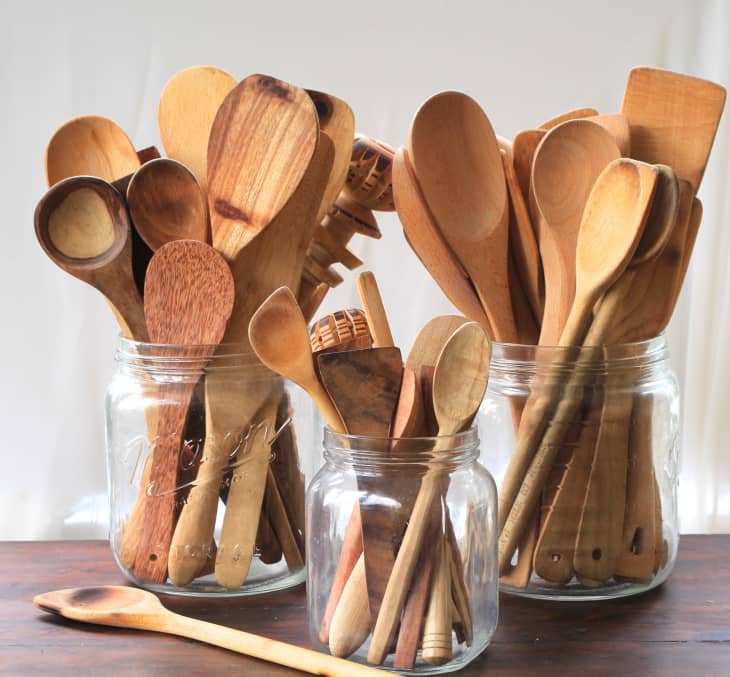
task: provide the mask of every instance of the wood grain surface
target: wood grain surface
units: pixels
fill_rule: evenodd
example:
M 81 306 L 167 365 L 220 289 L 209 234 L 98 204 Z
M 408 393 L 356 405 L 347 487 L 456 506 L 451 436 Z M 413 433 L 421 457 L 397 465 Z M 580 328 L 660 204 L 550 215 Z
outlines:
M 664 586 L 642 596 L 603 603 L 547 603 L 501 595 L 499 626 L 489 649 L 459 675 L 538 675 L 670 675 L 727 674 L 730 657 L 730 535 L 682 536 L 677 567 Z M 31 598 L 40 592 L 83 584 L 124 584 L 106 541 L 0 542 L 0 650 L 0 673 L 9 677 L 32 675 L 175 675 L 244 674 L 248 677 L 284 677 L 298 672 L 174 637 L 76 624 L 40 612 L 32 606 Z M 163 603 L 176 612 L 254 632 L 304 646 L 311 646 L 306 627 L 304 588 L 281 593 L 233 600 L 199 600 L 164 597 Z

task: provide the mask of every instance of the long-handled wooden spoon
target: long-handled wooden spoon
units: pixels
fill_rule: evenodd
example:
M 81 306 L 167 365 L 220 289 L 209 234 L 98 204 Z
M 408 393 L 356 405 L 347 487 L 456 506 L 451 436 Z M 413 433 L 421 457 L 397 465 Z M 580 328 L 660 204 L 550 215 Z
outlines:
M 150 262 L 145 282 L 145 315 L 151 339 L 154 343 L 180 345 L 186 357 L 186 369 L 204 368 L 222 337 L 233 307 L 234 285 L 230 269 L 220 254 L 207 244 L 190 240 L 169 242 L 157 251 Z M 195 380 L 189 379 L 180 383 L 160 383 L 158 396 L 165 405 L 160 407 L 157 444 L 154 449 L 141 533 L 134 568 L 134 574 L 145 581 L 163 582 L 167 576 L 168 556 L 174 526 L 173 521 L 176 493 L 176 481 L 179 452 Z
M 416 113 L 410 129 L 409 151 L 415 173 L 425 198 L 444 237 L 454 251 L 473 283 L 488 318 L 496 339 L 502 341 L 517 341 L 508 283 L 508 249 L 509 203 L 499 145 L 489 120 L 477 102 L 464 94 L 445 92 L 428 99 Z
M 313 674 L 331 677 L 364 677 L 389 674 L 381 670 L 349 662 L 296 646 L 173 613 L 166 609 L 152 593 L 135 588 L 118 586 L 101 586 L 58 590 L 37 595 L 32 602 L 40 609 L 79 622 L 172 634 L 207 643 L 256 658 Z
M 542 140 L 536 151 L 533 163 L 530 190 L 530 201 L 534 222 L 537 226 L 539 245 L 545 279 L 545 306 L 540 337 L 541 345 L 556 345 L 571 309 L 575 293 L 575 262 L 577 237 L 586 201 L 597 178 L 609 162 L 620 156 L 620 152 L 612 136 L 598 124 L 582 120 L 572 120 L 556 126 Z
M 207 184 L 207 155 L 210 132 L 217 112 L 224 99 L 237 83 L 234 77 L 221 69 L 209 66 L 195 66 L 183 70 L 172 76 L 163 88 L 158 105 L 158 123 L 164 148 L 169 157 L 180 162 L 189 168 L 204 191 Z
M 433 382 L 433 404 L 439 426 L 439 435 L 452 435 L 468 427 L 480 405 L 486 388 L 491 350 L 488 338 L 478 323 L 470 322 L 458 328 L 443 346 L 436 365 Z M 441 474 L 429 470 L 423 478 L 406 531 L 385 591 L 369 648 L 368 659 L 371 663 L 381 663 L 393 641 L 397 625 L 409 590 L 420 551 L 424 547 L 423 538 L 431 505 L 440 492 L 443 478 Z M 451 617 L 449 608 L 448 618 L 442 618 L 438 624 L 430 626 L 429 638 L 424 637 L 424 647 L 427 641 L 435 647 L 442 650 L 444 642 L 441 636 L 447 632 L 451 636 Z
M 35 231 L 39 242 L 46 253 L 63 270 L 95 287 L 107 298 L 119 319 L 126 337 L 146 342 L 148 334 L 143 313 L 142 300 L 133 279 L 130 228 L 127 211 L 121 196 L 110 184 L 101 179 L 85 176 L 68 178 L 54 185 L 39 202 L 35 214 Z
M 594 304 L 624 271 L 638 245 L 656 184 L 657 171 L 654 167 L 626 159 L 620 159 L 612 162 L 601 172 L 588 198 L 579 230 L 576 257 L 576 292 L 572 308 L 559 342 L 559 346 L 573 346 L 582 344 L 591 318 Z M 546 394 L 526 409 L 526 419 L 500 491 L 500 522 L 502 526 L 499 545 L 499 570 L 507 568 L 530 517 L 535 509 L 556 453 L 568 427 L 572 424 L 574 411 L 578 404 L 575 397 L 567 398 L 558 405 L 550 394 Z M 570 410 L 568 415 L 556 413 L 556 404 L 559 413 L 561 406 Z M 546 432 L 546 426 L 552 415 L 552 421 Z
M 210 240 L 209 234 L 206 199 L 193 173 L 185 165 L 165 157 L 147 162 L 134 173 L 127 190 L 127 201 L 131 217 L 139 234 L 153 251 L 170 241 L 180 239 L 190 239 L 206 242 Z

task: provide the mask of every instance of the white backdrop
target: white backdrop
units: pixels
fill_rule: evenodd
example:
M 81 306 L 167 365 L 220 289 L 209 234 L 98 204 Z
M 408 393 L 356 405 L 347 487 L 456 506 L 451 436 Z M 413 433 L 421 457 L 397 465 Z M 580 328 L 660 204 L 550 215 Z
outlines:
M 102 408 L 104 389 L 112 373 L 116 326 L 100 294 L 57 269 L 38 248 L 32 229 L 33 207 L 44 190 L 42 158 L 45 143 L 57 126 L 68 118 L 95 112 L 120 122 L 138 147 L 160 143 L 156 123 L 157 98 L 167 78 L 183 67 L 209 62 L 242 77 L 257 71 L 344 97 L 355 111 L 358 129 L 398 146 L 405 141 L 411 116 L 423 99 L 442 89 L 460 89 L 479 99 L 499 134 L 508 136 L 568 109 L 590 105 L 606 113 L 618 109 L 628 68 L 640 64 L 668 67 L 726 83 L 730 82 L 730 15 L 723 1 L 636 0 L 528 2 L 328 2 L 162 2 L 131 0 L 121 3 L 69 0 L 65 2 L 5 3 L 0 11 L 1 148 L 0 179 L 4 209 L 4 242 L 0 280 L 0 344 L 5 363 L 0 413 L 4 447 L 4 479 L 0 502 L 0 540 L 105 536 L 105 469 Z M 705 217 L 688 282 L 669 332 L 673 361 L 683 383 L 683 465 L 681 510 L 683 531 L 730 531 L 730 464 L 727 459 L 730 358 L 726 347 L 730 338 L 729 199 L 730 167 L 727 124 L 723 123 L 700 195 L 705 205 Z M 394 215 L 379 218 L 384 237 L 379 243 L 358 238 L 352 248 L 379 277 L 397 342 L 407 347 L 426 318 L 452 309 L 406 245 Z M 346 283 L 329 297 L 323 310 L 355 304 L 354 285 Z

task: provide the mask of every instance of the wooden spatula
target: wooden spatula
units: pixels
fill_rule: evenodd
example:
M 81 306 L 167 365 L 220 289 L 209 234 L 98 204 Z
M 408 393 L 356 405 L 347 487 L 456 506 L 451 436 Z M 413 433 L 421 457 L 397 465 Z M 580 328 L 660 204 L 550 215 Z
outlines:
M 210 246 L 197 241 L 183 240 L 169 243 L 158 250 L 150 263 L 145 283 L 145 316 L 151 340 L 156 343 L 180 345 L 186 357 L 200 358 L 198 362 L 186 363 L 186 368 L 204 368 L 224 333 L 233 305 L 233 279 L 229 268 L 221 256 Z M 180 446 L 195 381 L 191 379 L 182 383 L 160 383 L 160 402 L 170 403 L 160 407 L 157 444 L 154 449 L 143 522 L 134 568 L 135 575 L 147 581 L 162 582 L 166 579 L 168 552 L 172 536 L 177 470 Z

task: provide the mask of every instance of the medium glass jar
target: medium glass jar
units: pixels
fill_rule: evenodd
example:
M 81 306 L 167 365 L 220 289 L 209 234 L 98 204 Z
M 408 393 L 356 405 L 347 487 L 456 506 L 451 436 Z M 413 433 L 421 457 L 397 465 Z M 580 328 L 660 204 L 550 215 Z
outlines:
M 296 585 L 304 581 L 304 497 L 307 477 L 311 475 L 311 459 L 301 457 L 301 449 L 313 449 L 318 422 L 310 400 L 299 388 L 267 370 L 244 345 L 198 346 L 172 346 L 137 343 L 121 337 L 116 354 L 117 371 L 106 393 L 106 438 L 110 508 L 110 540 L 117 563 L 130 581 L 156 592 L 205 596 L 257 594 Z
M 496 489 L 490 474 L 478 461 L 479 440 L 476 428 L 453 436 L 389 439 L 352 436 L 324 431 L 324 463 L 307 490 L 308 617 L 311 640 L 320 650 L 407 674 L 435 674 L 458 670 L 484 651 L 493 636 L 498 618 Z
M 670 364 L 666 338 L 662 335 L 649 341 L 591 348 L 553 348 L 493 343 L 489 387 L 478 416 L 479 427 L 490 442 L 484 459 L 499 485 L 501 590 L 514 594 L 563 600 L 594 600 L 637 594 L 662 584 L 674 566 L 678 545 L 677 489 L 679 445 L 679 388 Z

